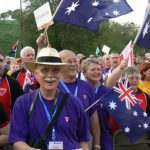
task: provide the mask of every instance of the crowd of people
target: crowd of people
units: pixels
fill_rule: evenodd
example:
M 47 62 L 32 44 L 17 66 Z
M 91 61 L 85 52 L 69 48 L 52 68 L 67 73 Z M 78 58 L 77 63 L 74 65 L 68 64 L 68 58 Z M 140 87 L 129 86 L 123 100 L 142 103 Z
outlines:
M 138 55 L 135 59 L 134 66 L 128 66 L 128 60 L 125 59 L 120 62 L 120 56 L 118 52 L 112 52 L 109 54 L 102 56 L 91 56 L 86 58 L 83 54 L 75 54 L 73 51 L 65 49 L 59 52 L 55 49 L 44 45 L 38 42 L 42 41 L 43 35 L 41 35 L 37 42 L 39 49 L 36 57 L 35 54 L 35 50 L 31 47 L 28 46 L 23 48 L 20 52 L 20 57 L 12 60 L 6 61 L 8 59 L 0 50 L 0 149 L 29 150 L 59 149 L 70 150 L 113 150 L 113 134 L 120 129 L 114 119 L 105 108 L 105 106 L 100 101 L 97 103 L 87 111 L 84 111 L 88 108 L 98 99 L 114 87 L 117 82 L 123 79 L 128 80 L 133 91 L 138 99 L 140 99 L 140 106 L 150 117 L 150 53 L 145 54 L 145 58 L 142 58 Z M 12 145 L 14 147 L 6 147 Z

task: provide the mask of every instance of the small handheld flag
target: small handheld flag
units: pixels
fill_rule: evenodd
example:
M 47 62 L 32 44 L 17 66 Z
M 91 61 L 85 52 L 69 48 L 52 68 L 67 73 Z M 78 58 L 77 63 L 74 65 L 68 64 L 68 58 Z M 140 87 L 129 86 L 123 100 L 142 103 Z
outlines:
M 128 66 L 132 66 L 133 64 L 133 54 L 132 41 L 130 41 L 124 49 L 120 55 L 120 61 L 125 60 L 123 59 L 128 59 Z
M 95 55 L 98 56 L 100 54 L 100 50 L 98 46 L 95 51 Z
M 9 55 L 11 55 L 16 54 L 18 46 L 19 46 L 19 41 L 18 41 L 11 47 L 13 48 L 9 51 Z

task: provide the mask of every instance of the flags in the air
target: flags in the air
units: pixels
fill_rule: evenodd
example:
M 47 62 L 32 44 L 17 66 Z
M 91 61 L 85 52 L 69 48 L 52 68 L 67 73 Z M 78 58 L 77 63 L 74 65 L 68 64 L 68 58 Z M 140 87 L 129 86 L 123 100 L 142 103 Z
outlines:
M 150 39 L 150 4 L 148 4 L 148 6 L 146 10 L 144 20 L 142 25 L 141 28 L 140 28 L 138 33 L 135 39 L 135 40 L 134 44 L 135 43 L 139 46 L 145 48 L 150 48 L 150 41 L 149 43 Z
M 100 50 L 98 46 L 95 51 L 95 55 L 98 56 L 100 54 Z
M 127 4 L 126 0 L 84 0 L 63 0 L 60 5 L 60 6 L 56 12 L 55 13 L 53 21 L 60 21 L 72 24 L 83 27 L 95 30 L 98 30 L 99 28 L 99 24 L 106 19 L 113 18 L 126 14 L 132 11 L 131 7 Z
M 135 94 L 128 83 L 128 82 L 126 79 L 125 81 L 118 82 L 116 86 L 105 95 L 101 98 L 101 102 L 103 103 L 105 107 L 110 113 L 114 118 L 120 127 L 129 139 L 132 142 L 136 141 L 139 138 L 146 132 L 149 130 L 150 130 L 150 119 L 147 114 L 142 108 L 139 104 L 144 100 L 140 99 L 135 98 Z
M 19 46 L 19 41 L 18 41 L 11 47 L 13 48 L 9 51 L 9 55 L 16 54 L 18 46 Z
M 130 41 L 124 49 L 120 55 L 120 61 L 125 60 L 123 59 L 128 59 L 128 66 L 133 66 L 133 52 L 132 41 Z
M 133 11 L 131 7 L 130 7 L 126 1 L 126 0 L 101 0 L 98 2 L 100 2 L 98 6 L 97 4 L 97 12 L 95 16 L 94 17 L 94 21 L 101 22 L 104 20 L 112 18 L 114 18 L 130 13 L 132 11 Z M 105 6 L 106 1 L 108 3 L 109 1 L 109 5 Z

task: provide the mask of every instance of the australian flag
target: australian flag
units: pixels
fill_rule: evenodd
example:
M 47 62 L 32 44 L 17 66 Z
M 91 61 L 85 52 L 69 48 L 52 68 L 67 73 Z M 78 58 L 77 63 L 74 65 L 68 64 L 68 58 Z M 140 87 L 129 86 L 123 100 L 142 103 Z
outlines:
M 126 1 L 127 0 L 101 0 L 99 4 L 99 5 L 96 6 L 97 10 L 96 14 L 94 16 L 93 21 L 102 22 L 102 21 L 107 19 L 114 18 L 124 15 L 131 12 L 132 11 L 133 11 L 131 7 L 130 7 Z M 107 2 L 110 2 L 109 5 L 105 6 L 106 1 Z
M 141 107 L 139 104 L 143 102 L 142 101 L 141 99 L 137 99 L 127 80 L 118 82 L 116 86 L 105 95 L 101 98 L 101 102 L 103 103 L 106 108 L 114 118 L 120 127 L 129 139 L 132 142 L 136 141 L 139 138 L 146 132 L 149 130 L 150 130 L 150 119 L 147 114 Z
M 127 4 L 126 0 L 63 0 L 59 8 L 56 12 L 54 16 L 54 21 L 60 21 L 83 27 L 88 28 L 94 30 L 98 30 L 99 28 L 99 24 L 106 19 L 113 18 L 126 14 L 132 11 L 131 7 Z
M 12 55 L 16 53 L 17 52 L 18 44 L 19 46 L 19 41 L 18 41 L 11 47 L 13 48 L 9 51 L 9 55 Z
M 146 48 L 150 48 L 150 6 L 148 6 L 146 11 L 145 16 L 143 23 L 143 24 L 140 29 L 138 33 L 136 38 L 135 43 L 141 47 Z

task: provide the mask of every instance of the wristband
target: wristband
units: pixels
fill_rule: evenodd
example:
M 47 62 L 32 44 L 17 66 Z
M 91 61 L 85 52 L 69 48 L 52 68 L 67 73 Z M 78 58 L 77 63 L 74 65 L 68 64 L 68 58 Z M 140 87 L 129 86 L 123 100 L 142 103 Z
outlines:
M 99 145 L 94 145 L 94 149 L 95 148 L 101 149 L 101 146 Z

